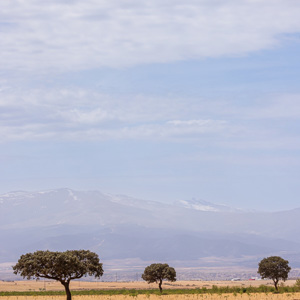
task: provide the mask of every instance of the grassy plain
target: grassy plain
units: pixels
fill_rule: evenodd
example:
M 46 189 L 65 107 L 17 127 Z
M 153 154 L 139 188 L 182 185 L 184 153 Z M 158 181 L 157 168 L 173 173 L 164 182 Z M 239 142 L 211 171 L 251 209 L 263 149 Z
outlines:
M 291 294 L 287 293 L 282 294 L 264 293 L 249 294 L 243 293 L 234 294 L 204 294 L 182 295 L 150 295 L 136 295 L 138 296 L 116 295 L 111 296 L 109 295 L 96 295 L 80 296 L 76 295 L 71 298 L 74 300 L 161 300 L 163 296 L 163 300 L 300 300 L 300 293 L 295 293 Z M 0 296 L 0 300 L 65 300 L 67 296 Z
M 261 285 L 273 286 L 273 282 L 270 280 L 247 280 L 245 281 L 187 281 L 165 282 L 163 284 L 163 289 L 189 289 L 202 288 L 204 287 L 208 289 L 212 288 L 212 286 L 223 287 L 229 286 L 230 287 L 236 286 L 241 287 L 248 287 L 250 286 L 257 287 Z M 131 281 L 125 282 L 121 281 L 117 282 L 107 282 L 97 281 L 93 282 L 83 281 L 71 281 L 70 286 L 71 290 L 103 290 L 126 289 L 135 289 L 140 290 L 153 289 L 157 289 L 158 285 L 154 283 L 152 284 L 148 284 L 144 281 Z M 41 280 L 30 280 L 28 281 L 0 281 L 0 292 L 21 291 L 40 291 L 44 290 L 49 291 L 64 291 L 64 287 L 58 282 L 51 280 L 47 281 Z M 284 283 L 285 286 L 292 286 L 295 284 L 295 280 L 289 280 Z
M 236 282 L 230 281 L 180 281 L 172 283 L 164 282 L 164 289 L 166 294 L 160 295 L 155 294 L 149 289 L 155 289 L 157 292 L 157 285 L 143 282 L 94 282 L 74 281 L 70 284 L 73 292 L 72 300 L 161 300 L 163 296 L 163 300 L 300 300 L 300 292 L 288 292 L 277 294 L 270 292 L 250 293 L 245 291 L 226 293 L 212 292 L 192 294 L 188 293 L 188 291 L 205 288 L 210 289 L 214 286 L 220 288 L 227 287 L 238 287 L 242 288 L 253 287 L 259 287 L 260 285 L 273 286 L 272 281 L 240 281 Z M 0 281 L 0 292 L 41 292 L 43 293 L 52 291 L 58 293 L 63 290 L 63 286 L 59 283 L 54 281 L 42 281 L 44 280 L 34 281 L 23 281 L 5 282 Z M 19 295 L 4 295 L 0 296 L 0 300 L 66 300 L 64 293 L 59 295 Z M 84 292 L 91 290 L 112 291 L 125 290 L 145 290 L 143 294 L 133 293 L 119 295 L 113 294 L 109 294 L 97 295 L 93 294 L 89 295 L 76 295 L 75 291 Z M 288 280 L 284 286 L 293 286 L 296 280 Z M 179 289 L 181 293 L 177 294 L 167 294 L 168 290 L 175 292 L 175 289 Z

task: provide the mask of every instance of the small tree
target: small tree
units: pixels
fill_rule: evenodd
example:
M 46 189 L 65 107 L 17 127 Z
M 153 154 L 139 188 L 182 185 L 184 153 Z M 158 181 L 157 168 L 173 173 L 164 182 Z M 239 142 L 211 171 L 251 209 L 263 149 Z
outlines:
M 37 251 L 33 253 L 29 253 L 22 255 L 15 266 L 13 266 L 14 274 L 19 274 L 25 278 L 29 279 L 34 278 L 36 279 L 43 278 L 51 279 L 59 281 L 65 288 L 67 300 L 71 300 L 71 293 L 69 288 L 70 280 L 77 279 L 87 275 L 94 276 L 99 279 L 103 274 L 102 263 L 99 262 L 99 258 L 97 254 L 89 251 L 90 250 L 70 250 L 63 252 L 53 252 L 46 250 L 48 251 Z
M 290 273 L 291 267 L 287 264 L 289 264 L 289 262 L 278 256 L 271 256 L 260 261 L 258 271 L 262 278 L 268 278 L 273 280 L 276 291 L 278 291 L 278 284 L 279 280 L 283 280 L 283 281 L 287 280 L 288 276 L 289 271 Z
M 300 278 L 297 278 L 295 284 L 294 285 L 296 288 L 300 288 Z
M 161 294 L 162 292 L 162 282 L 163 280 L 167 280 L 172 282 L 176 281 L 176 273 L 175 269 L 167 264 L 156 263 L 146 267 L 143 274 L 142 275 L 142 279 L 148 282 L 149 283 L 155 283 L 153 282 L 159 283 L 159 287 Z

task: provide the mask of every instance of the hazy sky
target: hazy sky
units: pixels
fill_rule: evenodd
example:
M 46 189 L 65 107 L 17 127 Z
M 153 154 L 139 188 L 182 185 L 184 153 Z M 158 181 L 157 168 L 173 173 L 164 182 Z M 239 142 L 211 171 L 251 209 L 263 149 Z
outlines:
M 66 187 L 78 190 L 94 189 L 115 194 L 120 193 L 145 199 L 172 202 L 176 200 L 196 198 L 237 207 L 273 210 L 300 207 L 300 0 L 153 0 L 149 1 L 133 0 L 10 0 L 0 2 L 0 143 L 0 193 L 16 190 L 38 190 Z

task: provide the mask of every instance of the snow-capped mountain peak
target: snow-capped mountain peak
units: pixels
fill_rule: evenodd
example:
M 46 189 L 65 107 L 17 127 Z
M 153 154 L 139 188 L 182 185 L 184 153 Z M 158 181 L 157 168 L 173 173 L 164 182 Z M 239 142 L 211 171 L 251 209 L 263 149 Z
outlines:
M 181 200 L 176 203 L 179 206 L 183 207 L 200 211 L 217 212 L 237 212 L 242 210 L 237 209 L 227 206 L 219 204 L 215 204 L 207 201 L 193 198 L 194 199 L 188 200 Z

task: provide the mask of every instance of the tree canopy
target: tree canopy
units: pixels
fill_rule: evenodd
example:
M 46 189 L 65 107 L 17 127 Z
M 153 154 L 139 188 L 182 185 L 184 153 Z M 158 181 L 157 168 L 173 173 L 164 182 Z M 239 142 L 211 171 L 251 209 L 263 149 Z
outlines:
M 54 252 L 46 250 L 48 251 L 37 251 L 33 253 L 29 253 L 22 255 L 15 266 L 13 266 L 14 274 L 19 274 L 24 278 L 31 279 L 31 278 L 35 279 L 42 278 L 57 280 L 64 286 L 67 296 L 67 300 L 71 300 L 71 293 L 69 287 L 70 281 L 74 279 L 78 279 L 84 276 L 90 275 L 99 278 L 103 275 L 102 263 L 99 262 L 99 258 L 97 254 L 88 250 L 68 250 L 64 252 Z
M 291 268 L 288 261 L 278 256 L 270 256 L 272 257 L 265 258 L 260 261 L 259 265 L 258 272 L 264 280 L 264 278 L 272 279 L 273 280 L 276 291 L 278 291 L 278 284 L 279 280 L 283 280 L 283 281 L 287 280 L 288 276 L 289 271 L 290 272 Z
M 168 264 L 154 263 L 156 264 L 150 264 L 152 265 L 146 267 L 143 274 L 142 275 L 142 279 L 148 282 L 148 283 L 152 283 L 156 282 L 159 283 L 159 288 L 161 293 L 162 291 L 162 281 L 165 280 L 173 282 L 176 281 L 176 272 L 174 268 L 169 266 Z

